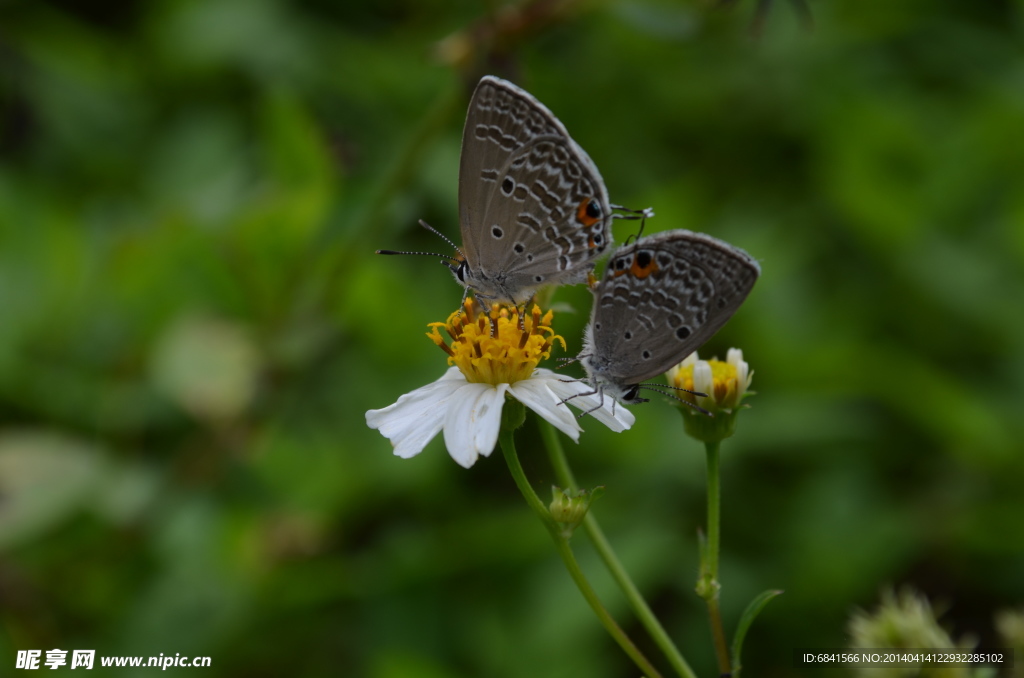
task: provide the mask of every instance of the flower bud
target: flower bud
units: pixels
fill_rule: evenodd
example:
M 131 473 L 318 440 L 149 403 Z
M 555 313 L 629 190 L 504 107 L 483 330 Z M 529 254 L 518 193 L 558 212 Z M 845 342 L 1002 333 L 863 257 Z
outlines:
M 568 538 L 585 517 L 590 506 L 604 491 L 604 486 L 599 486 L 590 491 L 583 489 L 573 492 L 567 489 L 564 490 L 556 486 L 552 486 L 553 499 L 549 506 L 549 510 L 552 517 L 559 526 L 564 537 Z
M 874 612 L 857 611 L 852 617 L 848 626 L 851 649 L 894 649 L 909 648 L 943 650 L 954 648 L 968 650 L 975 644 L 969 639 L 962 639 L 958 643 L 953 641 L 950 636 L 939 624 L 931 605 L 926 597 L 910 589 L 906 589 L 897 594 L 890 590 L 883 593 L 881 603 Z M 902 678 L 921 675 L 918 668 L 896 667 L 872 667 L 857 670 L 856 675 L 870 676 L 874 678 Z M 937 665 L 929 675 L 944 678 L 967 678 L 971 675 L 969 668 L 961 665 L 952 664 L 948 665 Z
M 679 390 L 679 397 L 684 401 L 682 408 L 685 429 L 688 435 L 703 442 L 717 442 L 734 435 L 736 414 L 745 407 L 741 401 L 749 394 L 748 389 L 752 379 L 752 375 L 740 349 L 730 348 L 725 362 L 716 359 L 700 360 L 696 352 L 689 355 L 678 365 L 670 369 L 666 374 L 669 384 Z M 704 410 L 707 414 L 685 404 L 690 403 Z

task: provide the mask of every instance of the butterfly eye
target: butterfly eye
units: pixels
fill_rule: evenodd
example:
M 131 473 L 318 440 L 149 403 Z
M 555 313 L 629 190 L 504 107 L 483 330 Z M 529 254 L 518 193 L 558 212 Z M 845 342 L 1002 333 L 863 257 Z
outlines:
M 579 205 L 577 211 L 577 220 L 585 226 L 590 226 L 596 223 L 602 216 L 601 204 L 595 198 L 585 198 Z
M 634 385 L 627 390 L 623 395 L 623 400 L 628 402 L 633 400 L 637 398 L 640 387 L 639 385 Z

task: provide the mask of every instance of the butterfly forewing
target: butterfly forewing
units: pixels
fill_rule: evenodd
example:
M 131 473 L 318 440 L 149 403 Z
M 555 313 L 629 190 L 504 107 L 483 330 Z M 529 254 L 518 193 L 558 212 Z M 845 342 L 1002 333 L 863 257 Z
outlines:
M 641 239 L 637 243 L 620 248 L 610 259 L 604 275 L 594 290 L 594 305 L 591 318 L 592 350 L 605 377 L 623 384 L 635 384 L 659 375 L 701 346 L 720 329 L 747 297 L 760 272 L 757 262 L 742 250 L 705 235 L 677 229 Z

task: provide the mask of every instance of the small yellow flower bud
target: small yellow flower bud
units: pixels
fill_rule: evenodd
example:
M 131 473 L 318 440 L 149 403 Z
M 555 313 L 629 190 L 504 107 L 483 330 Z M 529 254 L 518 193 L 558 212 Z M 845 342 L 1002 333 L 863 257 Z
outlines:
M 670 369 L 666 374 L 669 384 L 678 389 L 680 398 L 709 412 L 711 417 L 683 404 L 684 424 L 687 434 L 703 442 L 717 442 L 729 437 L 734 433 L 736 415 L 744 406 L 741 401 L 747 396 L 753 374 L 744 360 L 741 349 L 731 348 L 727 354 L 727 360 L 723 362 L 716 359 L 700 360 L 696 352 L 688 356 L 678 365 Z M 706 394 L 700 397 L 687 391 Z

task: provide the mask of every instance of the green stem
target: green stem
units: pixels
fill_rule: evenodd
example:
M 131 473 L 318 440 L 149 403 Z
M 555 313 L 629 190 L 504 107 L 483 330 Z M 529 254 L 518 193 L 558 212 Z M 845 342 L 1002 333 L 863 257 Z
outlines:
M 697 678 L 695 674 L 649 607 L 612 548 L 591 510 L 584 519 L 583 524 L 595 548 L 626 597 L 636 615 L 681 678 Z M 548 451 L 550 459 L 559 483 L 575 492 L 578 488 L 556 429 L 548 422 L 538 419 L 540 432 Z
M 441 92 L 392 156 L 392 160 L 364 194 L 369 197 L 354 208 L 354 215 L 345 220 L 347 226 L 335 243 L 311 262 L 311 267 L 301 278 L 302 284 L 293 296 L 293 312 L 317 314 L 324 313 L 349 286 L 348 281 L 358 268 L 352 263 L 358 258 L 365 257 L 376 247 L 394 237 L 399 220 L 386 218 L 383 213 L 394 203 L 394 198 L 408 183 L 424 152 L 437 137 L 446 129 L 446 125 L 458 112 L 464 101 L 464 92 L 456 85 Z M 410 224 L 403 224 L 401 228 L 409 228 Z
M 707 442 L 706 447 L 707 469 L 707 499 L 708 503 L 707 516 L 708 551 L 707 562 L 708 574 L 713 581 L 717 581 L 719 572 L 720 528 L 720 479 L 719 448 L 720 442 Z
M 719 596 L 720 584 L 718 580 L 719 568 L 720 533 L 720 495 L 719 442 L 706 442 L 707 476 L 707 497 L 708 501 L 707 518 L 707 543 L 704 563 L 702 569 L 702 582 L 697 586 L 708 606 L 709 619 L 719 666 L 720 675 L 730 675 L 731 671 L 728 646 L 723 627 L 719 604 Z
M 639 650 L 614 620 L 599 599 L 578 564 L 566 538 L 562 536 L 558 527 L 547 508 L 536 494 L 525 475 L 517 455 L 512 431 L 504 427 L 499 434 L 499 441 L 508 466 L 517 485 L 527 502 L 548 530 L 571 577 L 607 631 L 648 678 L 661 678 L 661 674 Z

